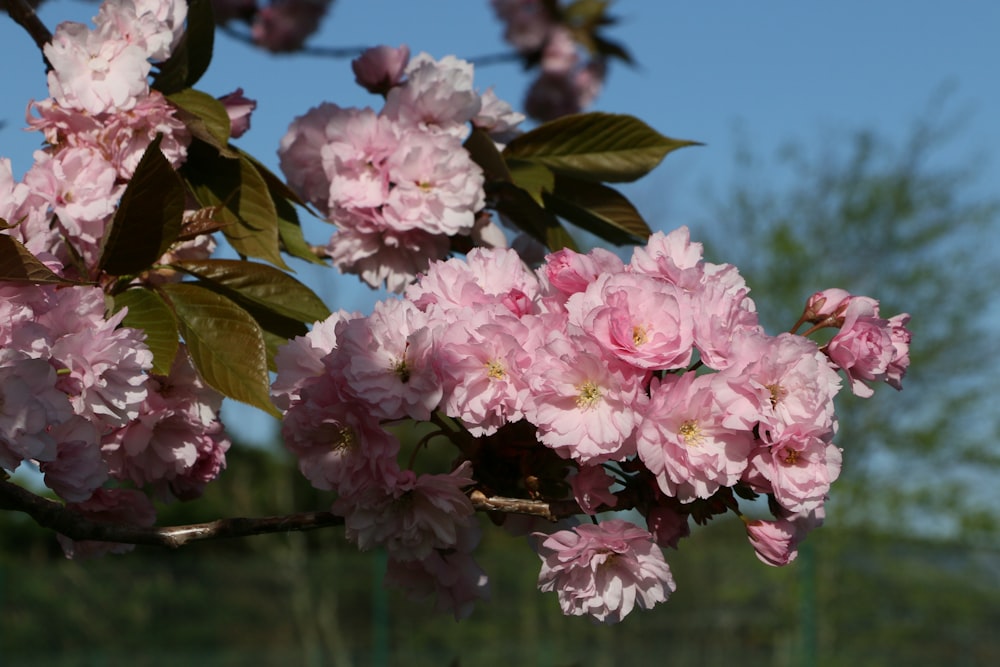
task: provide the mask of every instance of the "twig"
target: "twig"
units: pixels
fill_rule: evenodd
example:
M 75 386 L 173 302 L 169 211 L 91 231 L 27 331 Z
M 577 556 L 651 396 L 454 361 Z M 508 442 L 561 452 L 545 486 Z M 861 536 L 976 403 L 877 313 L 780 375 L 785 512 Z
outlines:
M 228 518 L 202 523 L 160 527 L 146 527 L 95 521 L 62 504 L 36 495 L 16 484 L 3 480 L 0 484 L 0 510 L 20 511 L 27 514 L 38 524 L 76 541 L 97 541 L 177 548 L 196 541 L 237 538 L 281 532 L 298 532 L 343 525 L 344 518 L 329 512 L 309 512 L 267 517 L 243 518 Z M 535 516 L 554 521 L 580 513 L 580 507 L 573 501 L 559 501 L 549 502 L 526 499 L 499 497 L 489 497 L 475 489 L 469 496 L 475 510 L 520 514 Z
M 343 524 L 343 518 L 328 512 L 312 512 L 270 517 L 220 519 L 206 523 L 161 527 L 147 527 L 97 522 L 57 502 L 40 497 L 13 483 L 0 480 L 0 509 L 23 511 L 41 526 L 55 531 L 73 540 L 79 541 L 88 540 L 176 548 L 195 541 L 244 537 L 271 533 L 310 530 Z
M 1 0 L 0 7 L 4 8 L 15 22 L 22 26 L 31 37 L 42 53 L 42 57 L 47 71 L 53 69 L 44 54 L 44 47 L 52 41 L 52 34 L 42 22 L 31 5 L 25 0 Z

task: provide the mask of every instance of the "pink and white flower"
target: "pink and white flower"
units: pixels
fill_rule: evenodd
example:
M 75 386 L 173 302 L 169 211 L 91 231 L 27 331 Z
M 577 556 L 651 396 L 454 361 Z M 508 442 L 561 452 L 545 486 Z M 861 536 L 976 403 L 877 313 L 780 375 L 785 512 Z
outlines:
M 539 589 L 544 592 L 556 591 L 564 615 L 589 615 L 595 622 L 618 623 L 635 608 L 649 609 L 658 603 L 666 601 L 675 588 L 674 580 L 661 552 L 648 532 L 626 521 L 613 519 L 594 524 L 583 524 L 571 530 L 562 530 L 550 535 L 534 534 L 539 541 L 537 550 L 542 560 L 542 567 L 539 576 Z
M 735 485 L 747 466 L 754 441 L 753 429 L 760 417 L 751 392 L 720 375 L 696 375 L 692 371 L 679 376 L 669 376 L 661 383 L 654 381 L 650 389 L 651 398 L 638 429 L 636 439 L 639 458 L 654 475 L 661 490 L 683 502 L 690 502 L 698 498 L 708 498 L 720 488 Z

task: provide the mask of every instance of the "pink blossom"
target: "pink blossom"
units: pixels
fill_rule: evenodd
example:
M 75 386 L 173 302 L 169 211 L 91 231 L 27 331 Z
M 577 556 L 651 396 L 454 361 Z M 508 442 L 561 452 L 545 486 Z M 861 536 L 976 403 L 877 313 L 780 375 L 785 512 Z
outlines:
M 500 99 L 491 87 L 481 94 L 481 107 L 479 112 L 472 120 L 473 126 L 487 132 L 494 141 L 501 142 L 508 142 L 519 133 L 518 127 L 525 119 L 525 115 L 515 111 L 509 103 Z
M 762 562 L 776 567 L 786 565 L 797 558 L 797 547 L 810 531 L 822 525 L 825 515 L 822 505 L 814 510 L 806 513 L 784 515 L 773 521 L 744 519 L 748 536 L 757 556 Z
M 464 139 L 468 132 L 467 123 L 479 113 L 482 102 L 473 87 L 473 65 L 452 55 L 436 60 L 426 53 L 420 53 L 411 59 L 406 69 L 406 81 L 390 90 L 387 95 L 383 114 L 404 124 L 432 131 L 449 133 L 459 140 Z
M 86 500 L 78 503 L 68 503 L 67 507 L 96 522 L 129 526 L 146 527 L 152 526 L 156 520 L 156 514 L 152 503 L 146 495 L 137 490 L 114 488 L 116 489 L 99 489 Z M 58 534 L 58 540 L 68 558 L 86 558 L 99 556 L 109 553 L 122 554 L 133 550 L 135 545 L 100 541 L 75 541 Z
M 566 303 L 570 323 L 582 329 L 612 355 L 640 368 L 651 369 L 674 369 L 690 364 L 693 350 L 693 307 L 686 295 L 673 285 L 649 276 L 626 273 L 601 275 L 582 292 L 570 296 Z
M 484 177 L 481 169 L 462 147 L 458 139 L 446 134 L 440 135 L 410 132 L 403 135 L 398 146 L 385 163 L 393 186 L 388 192 L 381 214 L 387 227 L 395 231 L 422 230 L 432 233 L 450 235 L 468 233 L 474 225 L 476 212 L 486 204 L 483 189 Z
M 186 351 L 183 347 L 175 359 L 169 376 L 149 376 L 149 391 L 138 415 L 126 425 L 104 438 L 103 448 L 113 476 L 140 485 L 152 484 L 163 497 L 187 499 L 198 496 L 209 481 L 215 479 L 224 466 L 224 456 L 230 444 L 218 420 L 218 411 L 221 405 L 221 395 L 203 383 L 194 368 Z
M 702 243 L 691 243 L 689 230 L 685 225 L 666 234 L 659 231 L 652 234 L 644 246 L 638 246 L 634 249 L 630 265 L 635 272 L 661 278 L 686 290 L 695 290 L 702 280 L 703 266 L 702 256 L 703 248 Z
M 159 150 L 176 170 L 185 160 L 191 136 L 187 128 L 175 115 L 175 109 L 160 92 L 155 90 L 139 100 L 131 110 L 114 114 L 105 121 L 103 131 L 97 139 L 97 147 L 109 154 L 111 163 L 116 167 L 119 177 L 126 180 L 131 178 L 143 155 L 157 135 L 161 136 Z
M 10 224 L 17 222 L 16 213 L 28 196 L 28 188 L 24 183 L 14 182 L 10 158 L 0 158 L 0 218 Z
M 370 92 L 382 95 L 386 95 L 390 89 L 400 84 L 403 79 L 405 70 L 410 58 L 409 48 L 404 44 L 397 48 L 382 45 L 365 50 L 359 57 L 353 59 L 351 65 L 358 84 Z
M 760 417 L 751 394 L 738 384 L 718 375 L 697 376 L 692 371 L 679 376 L 667 376 L 662 383 L 652 382 L 650 401 L 638 428 L 636 440 L 639 458 L 655 476 L 661 491 L 683 502 L 690 502 L 698 498 L 708 498 L 720 488 L 731 486 L 737 482 L 747 465 L 754 438 L 753 429 Z
M 91 30 L 85 25 L 73 22 L 65 22 L 57 26 L 52 40 L 43 50 L 53 69 L 47 74 L 50 93 L 60 105 L 94 114 L 131 109 L 148 91 L 147 75 L 151 69 L 145 48 L 131 42 L 109 29 Z
M 39 469 L 44 475 L 44 483 L 60 497 L 71 502 L 81 502 L 86 500 L 109 478 L 108 470 L 102 458 L 98 433 L 93 424 L 82 417 L 74 417 L 69 420 L 52 426 L 48 431 L 57 444 L 56 456 L 53 460 L 39 462 Z
M 94 265 L 99 257 L 101 240 L 114 212 L 122 189 L 117 180 L 117 169 L 94 147 L 69 147 L 52 156 L 36 151 L 36 161 L 25 176 L 24 182 L 30 189 L 33 197 L 45 202 L 56 216 L 60 227 L 77 254 L 81 255 L 88 266 Z
M 835 430 L 834 398 L 841 386 L 840 378 L 814 342 L 801 336 L 785 333 L 773 338 L 757 333 L 748 333 L 734 340 L 732 365 L 723 372 L 739 382 L 752 384 L 757 396 L 762 419 L 761 433 L 777 432 L 791 426 L 803 433 L 811 433 L 827 439 Z
M 593 466 L 580 465 L 576 474 L 569 479 L 575 499 L 582 510 L 587 514 L 594 515 L 601 506 L 614 507 L 617 502 L 617 497 L 609 490 L 615 480 L 605 471 L 604 467 L 599 465 Z
M 528 387 L 524 377 L 533 357 L 521 346 L 529 336 L 528 328 L 516 318 L 480 310 L 470 312 L 442 330 L 438 336 L 436 361 L 444 390 L 442 405 L 447 416 L 460 419 L 473 436 L 491 435 L 502 425 L 522 419 L 524 403 L 528 394 Z
M 756 305 L 749 296 L 749 289 L 735 267 L 731 265 L 705 265 L 701 285 L 692 288 L 691 301 L 698 305 L 694 321 L 694 340 L 701 360 L 707 367 L 718 370 L 726 369 L 732 362 L 733 350 L 742 336 L 764 332 L 757 318 Z
M 757 492 L 773 494 L 779 505 L 787 511 L 797 513 L 813 511 L 822 505 L 832 484 L 840 474 L 842 462 L 841 450 L 833 444 L 821 437 L 792 427 L 784 430 L 772 444 L 762 444 L 754 449 L 744 480 Z
M 141 404 L 146 395 L 146 373 L 152 366 L 152 354 L 144 342 L 145 331 L 119 326 L 126 312 L 122 311 L 105 321 L 103 294 L 100 289 L 76 288 L 58 291 L 52 309 L 39 318 L 39 322 L 49 327 L 51 343 L 48 353 L 54 366 L 60 370 L 58 386 L 70 396 L 76 412 L 108 427 L 117 427 L 138 416 Z
M 562 116 L 579 113 L 592 104 L 602 88 L 606 68 L 602 61 L 592 60 L 583 66 L 569 72 L 543 71 L 530 86 L 525 97 L 524 108 L 528 116 L 545 122 Z
M 457 318 L 465 317 L 465 311 L 470 308 L 480 310 L 487 307 L 497 312 L 505 312 L 519 318 L 536 310 L 534 303 L 539 291 L 539 283 L 535 276 L 526 266 L 517 252 L 507 249 L 492 249 L 472 248 L 464 259 L 455 258 L 433 263 L 420 278 L 418 283 L 407 288 L 406 297 L 422 310 L 446 313 L 458 312 Z M 451 321 L 452 317 L 445 315 L 445 319 Z
M 556 25 L 547 8 L 547 3 L 540 0 L 490 0 L 497 15 L 505 25 L 504 39 L 522 53 L 531 53 L 541 48 L 545 41 L 550 31 Z
M 338 348 L 332 353 L 331 368 L 345 380 L 345 392 L 358 403 L 367 407 L 371 415 L 377 419 L 393 420 L 408 417 L 426 421 L 439 404 L 442 396 L 442 386 L 434 361 L 434 335 L 427 325 L 427 316 L 409 302 L 401 300 L 389 300 L 377 303 L 370 317 L 347 321 L 338 332 Z
M 329 140 L 326 133 L 327 126 L 345 112 L 341 107 L 331 103 L 323 103 L 311 109 L 301 116 L 295 118 L 280 141 L 278 150 L 279 164 L 288 184 L 292 188 L 304 199 L 318 208 L 322 212 L 327 213 L 329 208 L 330 190 L 330 176 L 323 170 L 316 167 L 323 162 L 322 151 Z
M 47 427 L 71 419 L 72 409 L 65 394 L 57 389 L 55 372 L 46 360 L 26 358 L 21 354 L 13 351 L 0 349 L 0 466 L 7 470 L 15 470 L 23 460 L 33 459 L 41 461 L 51 461 L 57 456 L 56 441 Z
M 47 143 L 54 147 L 61 147 L 65 145 L 99 146 L 99 138 L 104 128 L 104 121 L 115 116 L 117 112 L 109 114 L 92 114 L 78 109 L 68 108 L 59 104 L 55 99 L 50 97 L 38 102 L 32 100 L 28 105 L 26 112 L 26 122 L 29 129 L 42 132 Z
M 183 34 L 185 21 L 187 14 L 187 3 L 183 0 L 104 0 L 98 14 L 94 20 L 96 25 L 105 32 L 119 36 L 126 41 L 143 49 L 146 55 L 154 61 L 162 61 L 167 59 Z
M 829 288 L 815 293 L 808 300 L 802 317 L 803 321 L 810 322 L 814 324 L 827 323 L 834 326 L 841 326 L 844 314 L 851 297 L 850 293 L 840 288 Z
M 909 333 L 904 327 L 909 315 L 898 316 L 894 324 L 879 317 L 878 308 L 870 299 L 852 298 L 846 309 L 841 330 L 830 341 L 826 348 L 827 355 L 834 364 L 847 374 L 854 395 L 868 398 L 875 393 L 868 383 L 887 379 L 891 366 L 901 352 L 907 357 L 905 363 L 898 364 L 893 370 L 893 378 L 897 385 L 908 363 L 908 351 Z
M 294 403 L 300 401 L 300 390 L 325 373 L 324 359 L 337 345 L 336 329 L 342 323 L 362 316 L 341 310 L 320 322 L 316 322 L 307 334 L 293 338 L 279 348 L 275 356 L 276 371 L 277 375 L 271 387 L 271 397 L 277 407 L 282 410 L 286 410 Z
M 426 271 L 430 262 L 445 258 L 450 250 L 450 241 L 448 236 L 417 230 L 406 232 L 383 231 L 377 232 L 364 232 L 346 228 L 332 235 L 326 250 L 334 264 L 341 272 L 357 274 L 363 282 L 374 288 L 383 286 L 391 292 L 401 292 L 421 273 Z
M 230 122 L 230 138 L 240 138 L 250 127 L 252 113 L 256 108 L 257 102 L 244 96 L 242 87 L 220 97 L 219 101 L 224 105 Z
M 417 598 L 434 597 L 437 611 L 451 611 L 457 621 L 470 616 L 476 600 L 488 600 L 490 592 L 487 576 L 472 557 L 471 553 L 480 539 L 480 530 L 477 522 L 471 518 L 459 531 L 458 541 L 454 548 L 433 550 L 426 558 L 419 560 L 409 560 L 389 559 L 384 584 L 402 589 L 412 597 Z
M 550 340 L 539 349 L 532 350 L 534 359 L 527 376 L 532 395 L 524 410 L 527 419 L 537 426 L 539 441 L 555 450 L 562 456 L 586 464 L 622 459 L 635 453 L 634 432 L 638 418 L 636 411 L 642 400 L 639 388 L 644 377 L 642 372 L 618 360 L 604 354 L 594 341 L 583 337 L 568 337 L 554 332 Z
M 339 209 L 346 209 L 348 214 L 364 217 L 375 230 L 383 227 L 378 209 L 386 204 L 393 179 L 388 160 L 400 148 L 401 132 L 391 120 L 378 116 L 370 109 L 338 109 L 331 113 L 324 128 L 324 144 L 320 150 L 321 164 L 329 180 L 328 202 L 334 223 L 344 223 L 336 214 Z
M 543 72 L 550 74 L 568 76 L 576 69 L 580 61 L 577 45 L 570 30 L 562 25 L 556 25 L 549 31 L 544 45 L 542 49 L 539 65 Z
M 363 550 L 384 546 L 394 560 L 401 561 L 426 559 L 437 549 L 448 549 L 455 546 L 474 513 L 472 503 L 462 490 L 476 483 L 470 476 L 472 466 L 467 462 L 448 474 L 429 474 L 419 475 L 409 470 L 403 471 L 384 488 L 370 486 L 356 494 L 342 495 L 335 501 L 332 511 L 345 517 L 345 534 Z
M 909 349 L 911 338 L 911 333 L 906 327 L 910 318 L 910 314 L 904 313 L 889 318 L 890 337 L 895 350 L 895 354 L 887 369 L 885 380 L 888 384 L 898 390 L 902 389 L 901 381 L 909 366 Z
M 614 519 L 594 524 L 583 524 L 572 530 L 563 530 L 550 535 L 534 534 L 540 541 L 537 550 L 543 562 L 539 576 L 539 589 L 544 592 L 556 591 L 562 611 L 567 615 L 589 615 L 595 622 L 618 623 L 637 606 L 642 609 L 651 609 L 656 603 L 664 602 L 675 589 L 673 578 L 662 554 L 649 533 L 626 521 Z
M 323 361 L 323 370 L 300 388 L 300 395 L 288 408 L 282 422 L 282 433 L 285 446 L 298 458 L 299 469 L 314 487 L 323 490 L 335 490 L 344 495 L 354 494 L 370 486 L 383 488 L 398 476 L 399 469 L 396 459 L 399 449 L 399 440 L 382 428 L 365 405 L 347 398 L 343 379 L 328 367 L 328 358 Z
M 766 564 L 778 567 L 786 565 L 797 558 L 797 547 L 800 540 L 800 535 L 794 524 L 786 520 L 767 521 L 761 520 L 746 521 L 746 531 L 759 559 Z
M 547 280 L 549 285 L 567 297 L 578 292 L 582 292 L 603 273 L 615 274 L 624 272 L 624 263 L 616 254 L 598 246 L 585 255 L 566 248 L 551 254 L 545 258 L 545 265 L 539 270 Z
M 255 14 L 251 30 L 251 35 L 255 43 L 272 52 L 278 53 L 294 51 L 302 48 L 307 38 L 316 31 L 330 4 L 330 0 L 275 0 Z

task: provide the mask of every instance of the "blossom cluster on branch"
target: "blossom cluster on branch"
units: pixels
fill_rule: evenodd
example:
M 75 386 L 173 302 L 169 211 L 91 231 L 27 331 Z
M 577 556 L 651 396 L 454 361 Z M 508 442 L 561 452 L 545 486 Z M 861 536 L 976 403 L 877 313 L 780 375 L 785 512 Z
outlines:
M 656 545 L 675 548 L 690 524 L 738 507 L 737 498 L 768 494 L 774 520 L 748 522 L 748 532 L 761 560 L 773 564 L 789 562 L 804 535 L 823 521 L 824 502 L 841 466 L 833 401 L 845 372 L 858 395 L 870 395 L 869 382 L 897 383 L 907 364 L 906 315 L 883 321 L 873 300 L 833 291 L 816 294 L 806 309 L 811 332 L 830 326 L 840 330 L 824 347 L 797 333 L 768 336 L 761 328 L 747 287 L 734 266 L 706 263 L 686 228 L 654 234 L 627 264 L 603 248 L 582 254 L 563 248 L 533 272 L 512 249 L 472 249 L 465 258 L 434 263 L 400 299 L 380 302 L 370 316 L 337 313 L 279 351 L 275 402 L 285 410 L 283 437 L 305 476 L 318 488 L 337 491 L 333 512 L 345 516 L 348 536 L 361 548 L 386 547 L 392 571 L 400 562 L 410 578 L 419 572 L 437 582 L 438 599 L 457 603 L 456 614 L 469 612 L 468 602 L 483 594 L 483 573 L 469 561 L 478 531 L 465 490 L 473 487 L 488 494 L 575 501 L 591 517 L 610 510 L 635 509 L 646 519 L 646 531 L 619 519 L 530 534 L 543 558 L 542 589 L 558 591 L 563 611 L 611 621 L 666 598 L 674 583 Z M 398 466 L 399 443 L 383 425 L 405 419 L 432 422 L 439 427 L 430 438 L 454 444 L 459 465 L 450 472 L 417 475 Z M 465 578 L 437 565 L 442 552 Z
M 491 92 L 474 89 L 471 63 L 385 46 L 368 49 L 352 62 L 358 83 L 385 100 L 379 111 L 322 104 L 293 120 L 277 149 L 285 181 L 230 142 L 247 130 L 254 103 L 238 91 L 217 98 L 194 88 L 211 61 L 214 23 L 208 0 L 104 0 L 91 26 L 64 22 L 45 45 L 50 97 L 28 106 L 28 124 L 46 140 L 21 182 L 0 160 L 0 467 L 36 466 L 62 506 L 0 481 L 0 503 L 57 530 L 68 556 L 125 551 L 132 543 L 179 545 L 190 539 L 339 525 L 358 547 L 389 552 L 388 582 L 461 617 L 489 593 L 488 577 L 473 558 L 482 533 L 479 510 L 532 546 L 540 557 L 539 589 L 556 593 L 563 612 L 609 623 L 667 600 L 676 585 L 663 553 L 715 515 L 741 511 L 740 500 L 767 496 L 771 518 L 743 520 L 758 558 L 778 566 L 794 560 L 798 543 L 825 518 L 825 503 L 842 464 L 833 399 L 844 385 L 863 398 L 883 383 L 900 390 L 909 362 L 908 314 L 883 318 L 877 300 L 832 288 L 814 294 L 788 333 L 766 334 L 737 267 L 708 262 L 686 227 L 654 234 L 639 212 L 613 185 L 644 177 L 670 152 L 695 143 L 665 137 L 631 115 L 571 114 L 524 131 L 523 117 Z M 223 471 L 230 442 L 217 415 L 224 395 L 281 417 L 283 442 L 312 486 L 337 493 L 329 512 L 155 529 L 155 503 L 196 498 Z M 573 72 L 579 63 L 560 47 L 564 23 L 591 39 L 595 54 L 616 53 L 595 31 L 608 22 L 603 3 L 495 2 L 514 41 Z M 338 267 L 402 295 L 379 302 L 370 315 L 333 311 L 285 270 L 288 256 Z M 300 210 L 314 212 L 338 227 L 325 249 L 306 242 L 299 223 Z M 628 261 L 605 248 L 579 251 L 567 223 L 633 251 Z M 222 238 L 242 257 L 236 261 L 210 257 Z M 415 445 L 399 441 L 399 426 L 425 434 Z M 524 13 L 537 11 L 538 25 L 523 25 Z

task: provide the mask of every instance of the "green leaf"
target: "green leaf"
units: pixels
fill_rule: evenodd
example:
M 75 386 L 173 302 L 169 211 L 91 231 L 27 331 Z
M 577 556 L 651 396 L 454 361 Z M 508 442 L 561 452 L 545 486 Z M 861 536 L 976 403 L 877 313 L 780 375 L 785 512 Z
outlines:
M 161 134 L 148 146 L 123 194 L 110 227 L 105 237 L 99 266 L 104 271 L 116 276 L 141 272 L 154 263 L 176 240 L 180 231 L 185 201 L 185 192 L 182 180 L 159 149 Z
M 160 64 L 153 80 L 152 87 L 166 95 L 195 85 L 207 69 L 211 60 L 214 42 L 215 22 L 212 12 L 211 0 L 189 0 L 189 4 L 185 32 L 168 60 Z
M 205 382 L 226 396 L 259 408 L 271 415 L 281 417 L 270 400 L 266 345 L 261 329 L 249 314 L 229 299 L 205 288 L 187 283 L 169 283 L 157 288 L 166 298 L 178 319 L 179 328 L 195 366 Z
M 622 45 L 617 42 L 608 40 L 596 34 L 592 36 L 592 42 L 594 50 L 599 54 L 606 57 L 617 57 L 630 66 L 635 66 L 635 62 L 630 53 Z
M 277 366 L 275 360 L 276 355 L 279 349 L 288 343 L 292 336 L 276 334 L 263 327 L 262 332 L 267 354 L 267 359 L 268 369 L 272 372 L 277 372 Z M 305 331 L 303 333 L 297 335 L 304 335 Z
M 536 162 L 515 160 L 510 160 L 509 167 L 512 182 L 525 191 L 540 205 L 544 205 L 543 194 L 552 192 L 555 185 L 555 176 L 551 170 L 542 164 Z
M 557 215 L 616 245 L 626 245 L 646 242 L 652 231 L 633 204 L 619 192 L 601 184 L 560 176 L 556 180 L 553 192 L 544 196 L 545 207 Z
M 479 128 L 474 128 L 464 143 L 464 147 L 469 154 L 471 159 L 482 168 L 486 179 L 508 181 L 512 179 L 502 155 L 494 142 L 485 131 Z
M 546 123 L 512 140 L 502 152 L 506 160 L 517 159 L 535 162 L 546 166 L 554 172 L 589 181 L 620 182 L 634 181 L 648 173 L 660 163 L 667 153 L 682 147 L 698 144 L 691 141 L 673 139 L 660 134 L 639 119 L 626 115 L 599 113 L 588 113 L 568 116 Z
M 178 117 L 186 126 L 193 136 L 214 147 L 223 153 L 225 157 L 236 157 L 235 152 L 229 149 L 228 142 L 230 135 L 230 119 L 222 102 L 208 94 L 191 88 L 186 88 L 166 96 L 168 101 L 178 108 Z
M 189 149 L 189 157 L 182 170 L 193 192 L 201 205 L 206 207 L 219 206 L 218 219 L 229 223 L 221 230 L 236 251 L 244 256 L 260 258 L 282 268 L 288 268 L 280 254 L 278 217 L 270 192 L 264 179 L 244 154 L 237 159 L 226 159 L 205 142 L 194 141 Z
M 114 312 L 126 307 L 128 311 L 123 321 L 124 326 L 145 330 L 146 334 L 146 343 L 153 354 L 153 372 L 162 375 L 169 375 L 174 360 L 179 346 L 178 338 L 179 334 L 177 321 L 172 311 L 158 294 L 145 288 L 127 290 L 114 296 Z
M 536 202 L 529 193 L 513 184 L 502 182 L 486 183 L 486 193 L 494 209 L 509 221 L 553 251 L 566 247 L 576 250 L 576 245 L 555 216 Z
M 552 253 L 565 248 L 575 251 L 579 251 L 577 245 L 572 237 L 565 228 L 561 226 L 552 227 L 546 230 L 546 245 Z
M 74 285 L 79 283 L 58 276 L 33 255 L 23 244 L 16 239 L 6 234 L 0 234 L 0 281 L 36 284 L 53 284 Z
M 209 259 L 205 260 L 189 260 L 175 262 L 171 265 L 204 281 L 216 284 L 220 289 L 274 312 L 304 323 L 310 323 L 326 319 L 330 314 L 329 308 L 312 290 L 291 276 L 268 265 L 236 260 Z
M 279 235 L 282 249 L 289 254 L 300 259 L 323 266 L 330 266 L 314 252 L 311 246 L 306 240 L 294 209 L 287 200 L 278 200 L 275 202 L 278 216 Z
M 239 149 L 235 149 L 251 163 L 266 183 L 275 208 L 278 221 L 278 230 L 281 249 L 293 256 L 318 265 L 328 266 L 324 260 L 317 256 L 304 237 L 296 210 L 294 205 L 299 205 L 311 211 L 310 207 L 282 180 L 253 157 Z
M 294 204 L 308 208 L 308 204 L 302 200 L 297 193 L 288 186 L 285 182 L 252 156 L 241 149 L 233 147 L 236 151 L 253 165 L 259 174 L 265 181 L 275 200 L 285 199 Z

